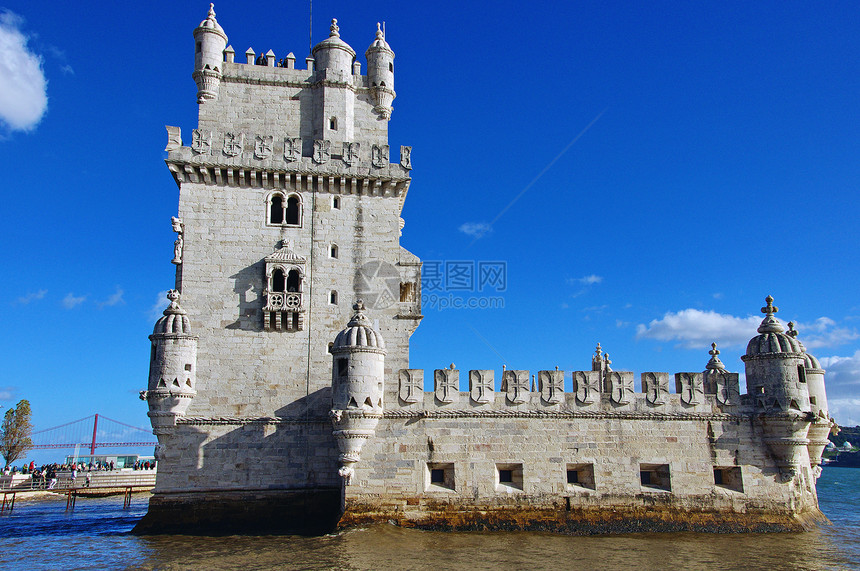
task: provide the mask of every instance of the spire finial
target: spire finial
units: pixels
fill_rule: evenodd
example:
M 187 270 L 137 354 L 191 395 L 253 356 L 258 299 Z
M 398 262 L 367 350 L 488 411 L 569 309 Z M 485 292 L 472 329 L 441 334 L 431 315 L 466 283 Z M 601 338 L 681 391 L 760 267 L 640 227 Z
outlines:
M 210 7 L 208 13 L 208 15 L 214 18 L 215 17 L 214 4 L 215 3 L 210 3 Z
M 330 37 L 339 37 L 339 28 L 337 24 L 337 19 L 333 18 L 331 22 L 330 31 Z
M 602 349 L 600 344 L 598 341 L 596 348 L 595 353 L 597 357 L 600 357 L 602 353 Z
M 715 342 L 711 344 L 712 349 L 709 351 L 709 355 L 711 355 L 711 358 L 707 364 L 706 367 L 707 370 L 721 370 L 725 369 L 725 365 L 721 361 L 718 356 L 720 353 Z
M 365 307 L 362 299 L 358 298 L 353 306 L 353 309 L 357 312 L 361 312 L 365 310 Z
M 780 310 L 779 308 L 773 305 L 774 298 L 769 295 L 766 298 L 766 303 L 767 303 L 766 307 L 761 308 L 761 312 L 768 315 L 772 315 Z
M 378 39 L 384 39 L 384 33 L 382 30 L 380 22 L 377 22 L 377 26 L 376 37 Z

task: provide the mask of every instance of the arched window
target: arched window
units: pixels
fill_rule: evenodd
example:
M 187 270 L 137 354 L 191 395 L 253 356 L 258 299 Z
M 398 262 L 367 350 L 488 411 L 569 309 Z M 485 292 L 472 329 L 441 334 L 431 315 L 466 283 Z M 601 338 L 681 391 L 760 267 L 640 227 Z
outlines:
M 280 192 L 274 192 L 267 197 L 267 224 L 271 225 L 290 226 L 301 226 L 302 222 L 302 204 L 301 197 L 295 193 L 286 196 Z
M 338 294 L 337 296 L 337 291 L 332 290 L 330 293 L 330 304 L 335 305 L 337 305 L 338 301 L 337 300 Z
M 330 257 L 335 259 L 338 258 L 338 246 L 335 244 L 331 244 L 330 249 Z
M 393 72 L 393 63 L 389 62 L 389 71 L 392 72 Z
M 283 196 L 276 194 L 271 197 L 270 204 L 270 215 L 269 220 L 270 224 L 283 224 L 284 219 Z
M 287 203 L 285 215 L 285 223 L 288 225 L 301 225 L 301 204 L 298 195 L 290 195 L 287 200 Z
M 275 269 L 272 276 L 272 292 L 285 292 L 286 281 L 285 279 L 284 272 L 280 269 Z
M 338 127 L 337 126 L 337 118 L 335 117 L 331 117 L 329 121 L 329 126 L 330 130 L 335 131 L 337 131 Z
M 293 269 L 288 272 L 286 283 L 286 292 L 297 292 L 301 291 L 301 279 L 298 269 Z
M 340 197 L 338 196 L 333 196 L 332 199 L 332 208 L 336 209 L 340 209 Z

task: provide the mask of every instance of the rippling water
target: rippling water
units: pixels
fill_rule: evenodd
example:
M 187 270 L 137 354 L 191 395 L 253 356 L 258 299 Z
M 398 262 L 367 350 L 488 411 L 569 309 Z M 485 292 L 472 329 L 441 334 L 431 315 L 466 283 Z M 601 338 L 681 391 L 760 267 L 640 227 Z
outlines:
M 122 498 L 79 499 L 73 512 L 65 513 L 65 499 L 18 500 L 13 514 L 0 516 L 0 565 L 14 569 L 303 569 L 485 569 L 516 568 L 541 569 L 768 569 L 860 569 L 860 469 L 827 468 L 819 480 L 820 507 L 833 523 L 811 532 L 791 534 L 641 534 L 583 537 L 531 532 L 463 533 L 429 532 L 379 525 L 316 538 L 288 537 L 138 537 L 127 534 L 146 510 L 146 498 L 136 497 L 130 510 L 122 510 Z

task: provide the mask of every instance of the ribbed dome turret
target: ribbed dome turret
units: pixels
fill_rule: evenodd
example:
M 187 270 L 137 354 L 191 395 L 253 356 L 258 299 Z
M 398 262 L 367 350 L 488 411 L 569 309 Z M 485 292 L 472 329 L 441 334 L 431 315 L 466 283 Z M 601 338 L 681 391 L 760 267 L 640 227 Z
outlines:
M 214 7 L 214 3 L 210 3 L 210 8 L 206 19 L 205 19 L 199 24 L 198 29 L 202 28 L 204 29 L 213 31 L 222 35 L 226 41 L 227 37 L 222 28 L 218 23 L 215 16 Z
M 181 334 L 190 335 L 191 331 L 190 322 L 187 316 L 187 312 L 179 306 L 180 293 L 175 290 L 171 290 L 167 292 L 167 297 L 170 301 L 168 308 L 164 310 L 163 315 L 156 323 L 153 332 L 154 335 L 161 334 Z
M 331 350 L 333 352 L 348 350 L 355 348 L 364 348 L 380 350 L 384 352 L 385 346 L 384 340 L 379 332 L 374 329 L 371 322 L 364 313 L 365 306 L 359 299 L 353 307 L 355 313 L 349 322 L 346 328 L 337 335 Z
M 387 50 L 393 54 L 393 51 L 387 43 L 384 36 L 384 33 L 379 23 L 377 23 L 377 28 L 376 35 L 375 39 L 369 47 L 367 51 L 378 49 L 382 49 Z
M 338 71 L 347 76 L 351 74 L 351 66 L 356 54 L 354 50 L 347 43 L 340 39 L 339 30 L 336 19 L 333 19 L 330 28 L 330 36 L 312 48 L 312 54 L 316 62 L 316 69 L 321 70 L 328 69 L 334 71 Z
M 785 333 L 780 321 L 773 315 L 778 311 L 778 307 L 772 306 L 773 299 L 770 295 L 766 297 L 767 306 L 761 309 L 766 315 L 758 328 L 759 335 L 751 339 L 748 345 L 746 355 L 749 356 L 773 353 L 802 353 L 801 346 L 795 338 Z

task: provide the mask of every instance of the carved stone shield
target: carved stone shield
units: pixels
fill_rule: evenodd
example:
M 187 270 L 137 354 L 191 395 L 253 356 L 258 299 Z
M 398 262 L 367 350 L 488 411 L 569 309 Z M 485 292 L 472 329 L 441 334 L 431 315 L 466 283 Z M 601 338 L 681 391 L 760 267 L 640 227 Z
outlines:
M 244 134 L 238 133 L 226 132 L 224 138 L 223 153 L 227 156 L 237 156 L 242 153 L 244 142 Z
M 598 401 L 600 393 L 600 371 L 575 371 L 572 376 L 573 383 L 573 387 L 577 404 L 584 405 L 588 405 Z
M 702 373 L 675 373 L 676 390 L 679 394 L 682 403 L 691 406 L 699 404 L 703 401 L 704 388 L 703 386 Z
M 612 371 L 607 374 L 606 378 L 607 386 L 611 401 L 616 404 L 628 404 L 633 393 L 633 373 L 625 371 Z
M 473 402 L 480 404 L 485 404 L 493 402 L 494 398 L 494 370 L 471 370 L 469 373 L 469 385 L 470 397 Z
M 407 170 L 411 170 L 411 158 L 412 146 L 400 146 L 400 165 Z
M 262 160 L 267 159 L 272 156 L 273 142 L 273 136 L 268 136 L 256 135 L 255 140 L 255 145 L 254 154 L 255 158 Z
M 547 404 L 558 404 L 562 402 L 564 398 L 564 372 L 556 370 L 544 370 L 538 372 L 538 382 L 542 400 Z
M 641 374 L 641 383 L 646 396 L 647 403 L 654 406 L 663 404 L 667 401 L 669 390 L 669 377 L 668 373 L 654 372 L 645 372 Z
M 424 371 L 421 369 L 401 369 L 399 376 L 399 396 L 400 400 L 406 403 L 416 403 L 423 400 L 423 383 Z
M 317 164 L 325 164 L 330 158 L 330 151 L 331 141 L 327 140 L 315 140 L 314 143 L 312 159 Z
M 434 391 L 436 399 L 442 403 L 452 403 L 457 401 L 459 396 L 459 371 L 450 367 L 449 369 L 434 370 Z
M 207 131 L 199 129 L 194 129 L 192 133 L 192 142 L 191 147 L 193 152 L 197 154 L 209 154 L 211 149 L 211 141 L 212 135 L 211 131 Z
M 373 145 L 371 149 L 371 162 L 374 167 L 381 168 L 387 165 L 389 161 L 389 145 Z
M 527 402 L 529 398 L 529 370 L 505 370 L 503 374 L 503 382 L 502 391 L 506 392 L 506 396 L 509 403 L 514 404 L 522 404 Z
M 351 166 L 359 161 L 360 143 L 356 142 L 343 142 L 342 159 L 347 166 Z
M 301 158 L 302 148 L 301 138 L 297 137 L 293 138 L 284 138 L 284 158 L 286 162 L 296 162 Z

